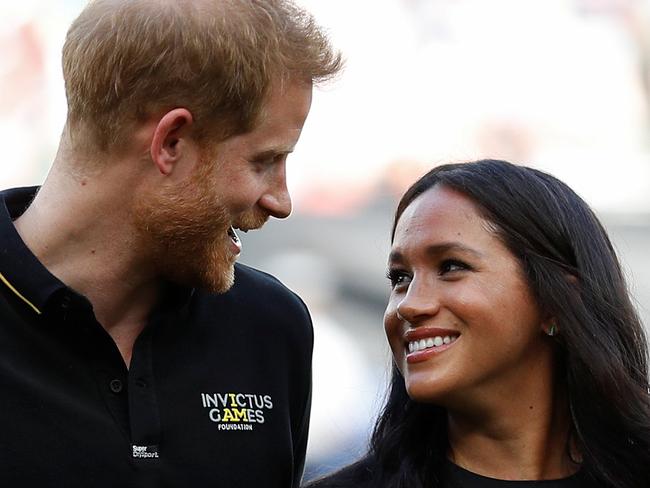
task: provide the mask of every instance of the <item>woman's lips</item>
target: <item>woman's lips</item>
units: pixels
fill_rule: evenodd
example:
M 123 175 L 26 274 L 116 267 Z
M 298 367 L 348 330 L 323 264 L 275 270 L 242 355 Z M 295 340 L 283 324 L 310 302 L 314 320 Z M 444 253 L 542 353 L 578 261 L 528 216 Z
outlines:
M 454 330 L 448 329 L 419 327 L 421 328 L 409 329 L 405 334 L 405 345 L 406 359 L 408 363 L 415 363 L 424 361 L 435 355 L 443 352 L 453 346 L 460 336 L 460 333 Z

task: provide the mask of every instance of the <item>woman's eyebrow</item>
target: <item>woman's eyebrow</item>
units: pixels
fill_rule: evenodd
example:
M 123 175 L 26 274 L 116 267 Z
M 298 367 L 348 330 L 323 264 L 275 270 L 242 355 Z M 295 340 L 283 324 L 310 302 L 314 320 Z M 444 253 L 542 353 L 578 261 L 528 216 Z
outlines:
M 454 251 L 470 254 L 478 258 L 483 258 L 484 254 L 462 243 L 454 241 L 449 241 L 440 243 L 428 245 L 425 250 L 425 253 L 430 256 L 436 257 L 447 252 Z M 398 250 L 394 250 L 390 252 L 388 260 L 389 264 L 400 263 L 404 261 L 404 255 Z
M 404 259 L 402 253 L 398 251 L 394 250 L 389 253 L 388 262 L 389 264 L 402 263 Z
M 426 247 L 426 253 L 429 255 L 439 255 L 451 251 L 457 251 L 473 255 L 478 258 L 484 257 L 484 254 L 462 243 L 455 241 L 449 241 L 430 245 Z

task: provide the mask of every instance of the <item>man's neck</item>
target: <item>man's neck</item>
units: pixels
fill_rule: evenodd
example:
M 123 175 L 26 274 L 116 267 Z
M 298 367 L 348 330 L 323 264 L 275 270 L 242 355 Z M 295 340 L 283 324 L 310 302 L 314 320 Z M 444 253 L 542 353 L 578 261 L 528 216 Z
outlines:
M 94 175 L 78 177 L 63 173 L 56 165 L 33 202 L 23 215 L 15 221 L 16 228 L 24 242 L 49 271 L 67 285 L 88 298 L 92 304 L 97 319 L 115 341 L 128 366 L 133 343 L 146 324 L 147 318 L 159 298 L 161 283 L 143 258 L 146 254 L 139 251 L 139 244 L 131 222 L 128 198 L 135 188 L 124 188 L 125 179 L 120 177 L 118 170 Z M 125 199 L 116 202 L 113 195 L 119 195 Z M 121 185 L 121 190 L 116 190 L 115 185 Z

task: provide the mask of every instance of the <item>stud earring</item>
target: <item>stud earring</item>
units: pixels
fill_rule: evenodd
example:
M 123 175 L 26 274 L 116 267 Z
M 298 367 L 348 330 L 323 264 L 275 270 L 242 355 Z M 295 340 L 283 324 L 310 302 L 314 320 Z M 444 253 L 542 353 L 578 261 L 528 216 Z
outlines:
M 555 323 L 552 323 L 549 328 L 546 332 L 547 335 L 551 337 L 554 337 L 557 333 L 558 332 L 557 327 Z

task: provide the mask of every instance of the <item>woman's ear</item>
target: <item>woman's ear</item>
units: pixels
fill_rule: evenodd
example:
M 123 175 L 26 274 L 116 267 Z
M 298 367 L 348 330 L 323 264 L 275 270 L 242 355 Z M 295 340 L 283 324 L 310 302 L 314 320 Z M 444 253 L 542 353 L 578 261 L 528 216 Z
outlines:
M 559 335 L 561 332 L 560 327 L 559 329 L 557 318 L 554 316 L 549 315 L 542 323 L 542 330 L 547 336 L 553 337 Z M 570 290 L 572 288 L 578 291 L 579 283 L 579 278 L 573 274 L 565 273 L 564 276 L 568 285 Z
M 577 287 L 579 284 L 579 279 L 576 275 L 567 273 L 566 275 L 565 273 L 565 277 L 570 285 Z
M 150 153 L 151 159 L 161 174 L 168 175 L 172 173 L 183 155 L 184 143 L 188 138 L 189 128 L 193 122 L 193 117 L 189 110 L 182 108 L 176 108 L 163 115 L 154 129 L 150 147 Z

